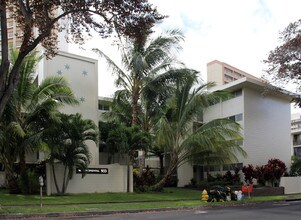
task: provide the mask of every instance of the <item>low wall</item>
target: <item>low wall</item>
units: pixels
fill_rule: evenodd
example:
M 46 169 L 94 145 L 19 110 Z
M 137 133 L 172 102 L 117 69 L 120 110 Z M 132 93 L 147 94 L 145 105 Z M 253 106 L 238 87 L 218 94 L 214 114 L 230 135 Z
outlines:
M 285 188 L 284 191 L 285 194 L 292 194 L 301 193 L 301 177 L 281 177 L 280 184 L 280 186 L 283 186 Z
M 283 195 L 284 193 L 284 187 L 261 187 L 257 188 L 253 188 L 253 191 L 251 195 L 254 196 L 268 196 L 279 195 Z
M 113 164 L 108 165 L 104 165 L 94 166 L 90 169 L 92 172 L 86 174 L 83 179 L 81 173 L 74 173 L 72 178 L 69 182 L 66 193 L 84 193 L 107 192 L 127 192 L 127 183 L 128 185 L 127 177 L 128 167 L 125 165 Z M 51 166 L 48 163 L 46 166 L 46 179 L 47 195 L 56 194 L 57 192 L 55 185 Z M 64 169 L 62 165 L 55 165 L 56 175 L 57 181 L 60 188 L 62 187 L 62 182 Z M 130 191 L 133 192 L 133 180 L 130 174 Z M 93 172 L 98 170 L 101 168 L 108 173 L 101 173 Z M 132 167 L 130 167 L 130 173 L 132 174 Z

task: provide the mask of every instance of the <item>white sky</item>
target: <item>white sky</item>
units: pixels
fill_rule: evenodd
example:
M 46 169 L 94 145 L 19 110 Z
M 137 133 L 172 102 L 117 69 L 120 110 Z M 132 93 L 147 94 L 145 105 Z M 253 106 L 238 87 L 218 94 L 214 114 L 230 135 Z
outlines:
M 279 32 L 283 30 L 288 24 L 301 18 L 300 10 L 301 4 L 301 0 L 184 0 L 149 0 L 152 4 L 157 6 L 158 12 L 170 16 L 155 28 L 158 31 L 176 28 L 182 30 L 185 36 L 185 42 L 182 43 L 183 48 L 178 57 L 185 63 L 187 67 L 200 71 L 204 80 L 206 80 L 206 64 L 211 61 L 216 59 L 227 63 L 260 78 L 265 66 L 262 61 L 267 58 L 269 51 L 274 49 L 279 43 Z M 110 40 L 102 40 L 97 37 L 95 37 L 85 44 L 86 51 L 81 51 L 74 49 L 69 51 L 98 59 L 96 55 L 90 52 L 91 48 L 96 47 L 104 51 L 114 60 L 118 60 L 118 51 L 110 45 Z M 111 97 L 115 91 L 114 84 L 114 79 L 109 71 L 107 71 L 105 62 L 99 59 L 99 95 Z

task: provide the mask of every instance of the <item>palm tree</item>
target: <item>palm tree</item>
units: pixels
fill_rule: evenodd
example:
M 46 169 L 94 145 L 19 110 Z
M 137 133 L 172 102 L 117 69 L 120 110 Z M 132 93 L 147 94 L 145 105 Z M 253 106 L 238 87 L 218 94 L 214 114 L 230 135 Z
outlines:
M 184 163 L 190 161 L 203 161 L 210 157 L 210 159 L 216 162 L 227 162 L 237 160 L 237 153 L 246 155 L 245 151 L 236 142 L 241 139 L 239 124 L 231 120 L 225 119 L 217 119 L 204 124 L 194 129 L 192 125 L 195 120 L 203 113 L 204 109 L 210 105 L 228 96 L 223 92 L 218 92 L 210 93 L 206 90 L 215 84 L 209 83 L 195 87 L 197 76 L 195 73 L 191 73 L 191 78 L 181 83 L 177 84 L 174 95 L 170 100 L 163 116 L 160 119 L 157 124 L 156 143 L 163 148 L 170 157 L 170 162 L 167 168 L 165 175 L 161 181 L 154 186 L 157 187 L 163 187 L 168 180 L 176 170 L 180 166 Z
M 295 176 L 300 176 L 301 174 L 301 159 L 295 156 L 292 156 L 292 162 L 290 171 L 290 175 Z
M 121 42 L 121 55 L 123 68 L 120 67 L 102 51 L 98 49 L 92 49 L 106 60 L 114 75 L 117 75 L 116 83 L 117 87 L 122 87 L 130 95 L 131 105 L 132 124 L 133 126 L 137 125 L 137 121 L 139 104 L 142 94 L 147 87 L 149 91 L 152 87 L 152 91 L 157 91 L 160 89 L 164 92 L 163 88 L 171 81 L 176 79 L 177 74 L 173 71 L 167 71 L 176 63 L 173 55 L 176 50 L 180 49 L 179 43 L 183 40 L 183 36 L 181 32 L 177 30 L 171 30 L 153 39 L 150 38 L 150 36 L 146 36 L 146 40 L 139 43 L 127 40 L 124 46 Z
M 100 139 L 102 142 L 102 147 L 106 148 L 113 156 L 117 152 L 121 154 L 125 154 L 128 156 L 127 163 L 128 168 L 127 177 L 128 182 L 127 187 L 127 191 L 130 192 L 130 187 L 129 189 L 130 184 L 129 179 L 130 181 L 130 165 L 132 165 L 136 156 L 136 152 L 139 150 L 144 150 L 148 149 L 151 143 L 151 138 L 148 132 L 143 131 L 141 128 L 137 127 L 127 126 L 121 123 L 101 122 L 100 125 Z
M 20 72 L 20 80 L 4 112 L 4 117 L 2 117 L 1 124 L 6 126 L 6 131 L 12 133 L 13 137 L 5 135 L 0 147 L 2 150 L 2 158 L 11 158 L 10 162 L 4 160 L 5 166 L 8 170 L 12 170 L 13 163 L 19 158 L 19 160 L 21 171 L 21 175 L 26 176 L 26 160 L 25 156 L 27 151 L 37 151 L 41 145 L 41 137 L 47 126 L 48 121 L 57 119 L 58 108 L 64 104 L 77 104 L 78 102 L 75 98 L 72 91 L 65 80 L 60 77 L 49 77 L 43 80 L 41 84 L 37 85 L 35 72 L 35 68 L 41 57 L 37 56 L 37 52 L 33 52 L 26 57 L 21 65 Z M 11 54 L 11 63 L 15 62 L 18 52 L 12 49 Z M 7 173 L 8 177 L 8 182 L 11 178 L 12 173 Z M 14 158 L 10 155 L 13 151 Z
M 138 124 L 139 108 L 143 94 L 147 94 L 151 97 L 151 93 L 156 94 L 165 94 L 168 90 L 170 83 L 175 81 L 178 78 L 183 77 L 183 71 L 180 75 L 178 71 L 173 71 L 172 67 L 177 63 L 174 56 L 175 52 L 181 48 L 179 44 L 183 39 L 183 34 L 177 30 L 171 30 L 164 33 L 153 39 L 148 34 L 143 37 L 144 40 L 138 40 L 134 41 L 127 38 L 125 43 L 123 43 L 120 37 L 120 41 L 121 55 L 123 68 L 121 68 L 111 59 L 99 49 L 92 49 L 106 60 L 113 73 L 117 75 L 116 83 L 117 87 L 123 87 L 123 93 L 127 93 L 130 98 L 131 108 L 131 125 L 134 126 L 138 125 L 142 126 L 144 125 Z M 140 166 L 142 169 L 144 166 L 144 156 L 143 154 L 142 162 Z M 145 118 L 146 121 L 149 118 Z M 144 129 L 149 129 L 148 127 Z
M 54 123 L 53 122 L 49 129 L 44 135 L 44 141 L 47 143 L 50 150 L 49 162 L 51 163 L 54 180 L 55 184 L 58 194 L 64 194 L 67 189 L 69 181 L 73 176 L 74 168 L 78 168 L 84 171 L 89 166 L 90 162 L 90 154 L 89 149 L 87 143 L 89 141 L 97 142 L 98 138 L 96 125 L 92 120 L 88 119 L 82 119 L 82 115 L 78 114 L 72 115 L 60 114 L 60 122 Z M 57 163 L 62 164 L 64 168 L 62 185 L 61 189 L 58 185 L 56 174 L 54 165 Z

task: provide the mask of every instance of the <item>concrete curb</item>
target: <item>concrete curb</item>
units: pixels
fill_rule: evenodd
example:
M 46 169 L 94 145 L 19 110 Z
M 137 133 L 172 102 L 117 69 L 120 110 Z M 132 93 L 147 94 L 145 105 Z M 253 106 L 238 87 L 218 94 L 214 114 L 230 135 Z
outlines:
M 288 198 L 283 201 L 289 202 L 292 201 L 301 201 L 301 198 Z
M 108 215 L 117 214 L 131 213 L 152 212 L 166 211 L 181 210 L 189 210 L 209 208 L 215 208 L 238 207 L 242 207 L 256 205 L 260 204 L 275 203 L 287 202 L 294 201 L 300 201 L 301 198 L 289 198 L 291 199 L 265 201 L 251 202 L 234 204 L 220 203 L 216 203 L 205 205 L 186 207 L 163 208 L 146 209 L 132 210 L 124 210 L 102 211 L 98 211 L 76 212 L 70 212 L 50 213 L 46 213 L 24 214 L 0 214 L 0 219 L 28 219 L 33 218 L 37 219 L 44 218 L 61 218 L 66 217 L 64 218 L 81 217 L 91 217 Z

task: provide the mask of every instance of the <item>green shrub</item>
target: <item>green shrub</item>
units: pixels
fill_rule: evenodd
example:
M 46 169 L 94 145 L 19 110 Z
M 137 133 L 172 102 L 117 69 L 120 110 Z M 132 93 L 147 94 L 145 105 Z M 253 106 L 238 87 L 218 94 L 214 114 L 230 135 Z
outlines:
M 19 183 L 19 187 L 23 195 L 24 194 L 34 194 L 38 192 L 39 192 L 39 183 L 38 176 L 35 171 L 29 170 L 27 172 L 21 175 L 20 176 Z
M 156 178 L 153 172 L 153 170 L 152 172 L 148 166 L 142 171 L 141 175 L 138 171 L 134 171 L 133 174 L 134 191 L 137 192 L 145 192 L 149 191 L 151 186 L 153 186 L 156 182 Z

